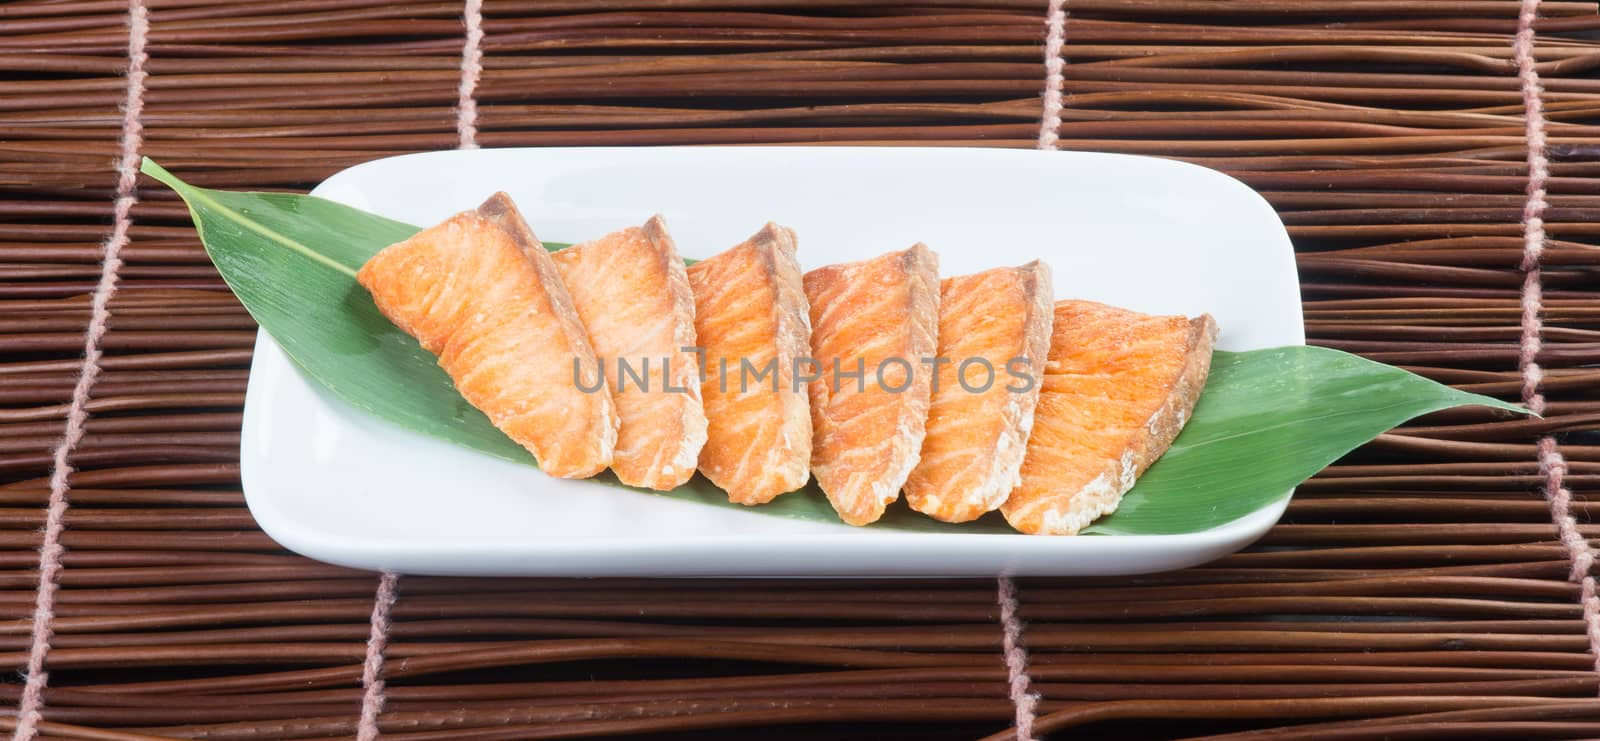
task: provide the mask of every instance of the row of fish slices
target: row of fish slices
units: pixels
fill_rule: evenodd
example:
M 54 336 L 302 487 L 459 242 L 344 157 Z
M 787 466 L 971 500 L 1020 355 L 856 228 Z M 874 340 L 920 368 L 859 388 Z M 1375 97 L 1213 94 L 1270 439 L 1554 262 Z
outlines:
M 792 231 L 770 224 L 748 241 L 686 269 L 660 218 L 553 254 L 546 253 L 503 193 L 488 202 L 379 253 L 358 276 L 386 316 L 436 354 L 467 400 L 532 452 L 551 475 L 585 478 L 609 466 L 627 484 L 667 490 L 687 481 L 697 466 L 735 502 L 758 504 L 804 485 L 813 471 L 843 519 L 855 525 L 875 521 L 903 487 L 913 508 L 952 522 L 972 519 L 1005 503 L 1022 465 L 1039 384 L 1020 394 L 998 385 L 976 394 L 963 388 L 951 363 L 938 368 L 938 384 L 925 372 L 859 393 L 836 393 L 829 379 L 812 382 L 808 396 L 791 392 L 793 358 L 807 354 L 876 366 L 884 357 L 982 357 L 998 368 L 1020 355 L 1037 368 L 1050 342 L 1049 270 L 1039 263 L 937 281 L 937 258 L 922 245 L 863 262 L 831 266 L 800 276 Z M 671 357 L 679 394 L 630 389 L 581 392 L 568 374 L 574 364 L 593 368 L 596 358 Z M 695 395 L 696 357 L 682 355 L 682 347 L 703 346 L 706 358 L 743 358 L 761 367 L 774 360 L 782 378 L 777 392 L 741 391 L 710 377 Z M 1048 496 L 1028 503 L 1024 531 L 1057 532 L 1069 499 Z

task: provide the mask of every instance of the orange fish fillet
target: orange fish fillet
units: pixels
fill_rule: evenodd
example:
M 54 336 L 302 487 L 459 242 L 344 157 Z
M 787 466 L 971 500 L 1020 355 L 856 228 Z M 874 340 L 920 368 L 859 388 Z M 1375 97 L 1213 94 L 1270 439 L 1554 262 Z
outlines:
M 689 266 L 687 273 L 695 301 L 695 328 L 705 367 L 701 390 L 708 424 L 707 439 L 699 458 L 700 469 L 712 483 L 727 491 L 731 501 L 749 505 L 764 503 L 804 485 L 809 478 L 812 435 L 806 391 L 794 382 L 795 359 L 809 352 L 808 310 L 796 257 L 794 232 L 770 223 L 752 238 L 714 257 Z
M 1039 392 L 1037 378 L 1041 374 L 1051 334 L 1053 291 L 1048 267 L 1037 261 L 1015 268 L 1002 268 L 943 280 L 939 310 L 938 357 L 950 361 L 940 365 L 932 396 L 921 455 L 904 488 L 910 507 L 945 522 L 970 521 L 1000 506 L 1017 483 Z M 985 384 L 984 360 L 992 371 L 992 383 Z
M 574 381 L 575 362 L 590 374 L 597 368 L 594 352 L 551 259 L 502 192 L 474 212 L 463 212 L 375 255 L 358 271 L 358 281 L 371 293 L 381 313 L 434 354 L 466 400 L 487 415 L 498 428 L 533 453 L 547 474 L 571 478 L 593 476 L 611 463 L 617 432 L 617 416 L 609 392 L 583 393 Z
M 933 370 L 921 360 L 933 357 L 937 349 L 939 289 L 937 255 L 920 243 L 909 249 L 861 262 L 824 267 L 804 274 L 804 288 L 810 306 L 812 355 L 819 365 L 809 386 L 813 437 L 811 468 L 819 484 L 842 519 L 853 526 L 876 522 L 895 499 L 920 456 L 929 404 Z M 836 375 L 834 367 L 846 372 L 866 371 L 861 381 Z
M 1152 316 L 1087 301 L 1062 301 L 1055 306 L 1053 336 L 1032 435 L 1028 443 L 1020 483 L 1002 507 L 1003 516 L 1018 530 L 1032 534 L 1070 535 L 1114 509 L 1142 472 L 1165 452 L 1185 424 L 1204 385 L 1209 370 L 1216 327 L 1211 317 Z
M 623 484 L 668 491 L 688 481 L 694 474 L 698 457 L 706 438 L 706 421 L 701 400 L 697 358 L 690 348 L 695 345 L 694 302 L 685 267 L 659 215 L 639 227 L 625 229 L 551 254 L 599 357 L 621 421 L 611 468 Z M 624 373 L 624 363 L 635 375 Z

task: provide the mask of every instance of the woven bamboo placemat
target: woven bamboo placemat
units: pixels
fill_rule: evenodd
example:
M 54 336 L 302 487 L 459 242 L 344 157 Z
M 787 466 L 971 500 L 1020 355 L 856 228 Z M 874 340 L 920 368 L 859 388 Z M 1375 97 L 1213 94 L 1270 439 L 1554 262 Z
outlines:
M 1097 738 L 1571 738 L 1600 736 L 1600 608 L 1590 574 L 1597 535 L 1583 493 L 1600 482 L 1600 303 L 1594 292 L 1600 260 L 1600 22 L 1594 3 L 1549 0 L 948 0 L 911 5 L 853 0 L 520 0 L 445 2 L 378 0 L 27 0 L 0 5 L 0 596 L 5 732 L 54 739 L 502 739 L 591 737 L 972 738 L 989 734 Z M 1285 521 L 1250 551 L 1186 572 L 1123 580 L 731 581 L 384 579 L 288 555 L 255 528 L 238 492 L 237 434 L 254 326 L 209 267 L 177 200 L 132 174 L 145 153 L 204 186 L 304 189 L 342 167 L 388 154 L 462 146 L 852 143 L 1071 148 L 1171 156 L 1226 170 L 1260 190 L 1281 212 L 1298 248 L 1311 341 L 1364 354 L 1470 390 L 1541 403 L 1545 417 L 1521 420 L 1469 409 L 1434 415 L 1380 439 L 1301 487 Z

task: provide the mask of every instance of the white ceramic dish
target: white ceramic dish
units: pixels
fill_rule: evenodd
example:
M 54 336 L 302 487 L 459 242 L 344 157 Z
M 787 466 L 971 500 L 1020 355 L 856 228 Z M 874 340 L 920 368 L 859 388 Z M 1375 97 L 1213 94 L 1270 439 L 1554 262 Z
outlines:
M 1272 209 L 1251 189 L 1218 172 L 1167 160 L 1090 153 L 928 148 L 564 148 L 435 152 L 373 161 L 341 172 L 317 187 L 314 194 L 421 226 L 474 206 L 495 190 L 509 191 L 542 239 L 572 243 L 664 214 L 685 257 L 706 257 L 734 244 L 771 218 L 798 230 L 803 268 L 855 260 L 923 241 L 939 253 L 942 273 L 952 275 L 1044 258 L 1053 266 L 1057 297 L 1088 298 L 1155 313 L 1214 314 L 1222 329 L 1219 348 L 1237 350 L 1304 343 L 1295 261 L 1284 228 Z M 257 522 L 278 542 L 309 557 L 350 566 L 432 574 L 521 575 L 1096 575 L 1144 573 L 1198 564 L 1246 546 L 1276 522 L 1289 498 L 1219 528 L 1187 535 L 1042 537 L 1015 534 L 927 533 L 804 521 L 683 501 L 586 482 L 562 480 L 392 426 L 347 406 L 307 380 L 264 332 L 258 339 L 245 410 L 241 456 L 244 493 Z

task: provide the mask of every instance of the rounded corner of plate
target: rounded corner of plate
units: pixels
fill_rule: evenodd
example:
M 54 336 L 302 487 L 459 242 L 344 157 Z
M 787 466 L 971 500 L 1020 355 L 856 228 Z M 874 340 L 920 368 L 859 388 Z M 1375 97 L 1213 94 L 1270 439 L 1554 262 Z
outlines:
M 291 516 L 275 506 L 273 497 L 263 495 L 261 487 L 265 485 L 257 480 L 254 486 L 251 482 L 255 477 L 250 455 L 241 455 L 240 481 L 246 505 L 257 527 L 276 544 L 284 549 L 313 560 L 350 568 L 373 570 L 369 559 L 360 558 L 357 545 L 351 543 L 330 545 L 331 534 L 314 530 L 297 521 Z
M 1260 192 L 1239 178 L 1226 172 L 1200 164 L 1186 161 L 1152 157 L 1138 156 L 1142 159 L 1150 159 L 1176 169 L 1183 169 L 1198 173 L 1200 177 L 1214 181 L 1218 188 L 1232 191 L 1238 195 L 1242 204 L 1262 216 L 1274 226 L 1274 236 L 1281 236 L 1281 244 L 1292 253 L 1292 244 L 1281 218 L 1276 209 Z
M 1236 551 L 1248 547 L 1258 540 L 1279 523 L 1294 495 L 1295 489 L 1292 488 L 1275 501 L 1257 509 L 1231 524 L 1239 525 L 1238 532 L 1231 534 L 1234 541 L 1239 543 L 1232 550 Z

